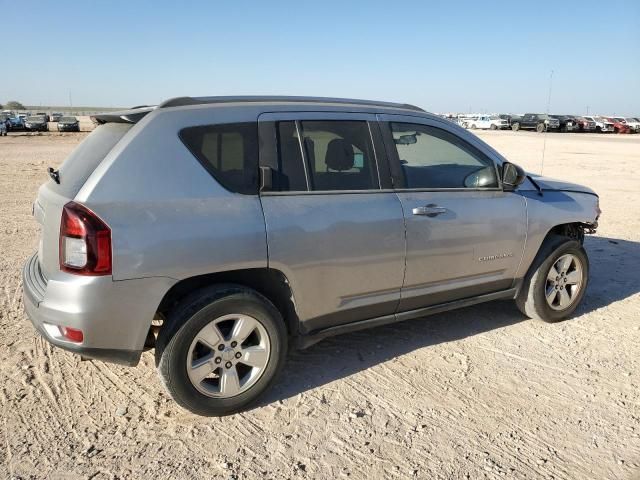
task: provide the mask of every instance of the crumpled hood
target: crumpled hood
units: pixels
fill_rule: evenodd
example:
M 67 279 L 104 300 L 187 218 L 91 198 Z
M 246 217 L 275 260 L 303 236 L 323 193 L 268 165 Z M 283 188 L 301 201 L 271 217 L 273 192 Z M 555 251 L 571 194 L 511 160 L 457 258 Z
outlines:
M 573 183 L 533 174 L 528 174 L 540 187 L 543 190 L 570 191 L 591 194 L 597 196 L 596 192 L 590 188 L 583 185 Z

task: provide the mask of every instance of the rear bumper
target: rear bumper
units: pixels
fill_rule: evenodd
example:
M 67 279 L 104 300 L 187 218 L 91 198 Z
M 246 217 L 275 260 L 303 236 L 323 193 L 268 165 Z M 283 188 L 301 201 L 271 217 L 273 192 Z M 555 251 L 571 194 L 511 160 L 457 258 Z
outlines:
M 164 278 L 154 278 L 118 281 L 113 281 L 111 277 L 83 277 L 60 272 L 55 279 L 46 279 L 41 271 L 36 253 L 27 262 L 23 270 L 23 293 L 25 310 L 36 330 L 51 344 L 86 357 L 132 366 L 138 363 L 155 312 L 162 298 L 175 281 Z M 71 342 L 60 333 L 60 325 L 81 330 L 84 337 L 82 343 Z

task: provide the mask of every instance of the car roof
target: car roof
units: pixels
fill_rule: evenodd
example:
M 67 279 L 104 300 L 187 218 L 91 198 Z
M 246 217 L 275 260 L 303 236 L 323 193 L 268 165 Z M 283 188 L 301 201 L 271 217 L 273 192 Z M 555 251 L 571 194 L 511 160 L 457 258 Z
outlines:
M 178 97 L 167 100 L 156 106 L 139 106 L 126 110 L 96 114 L 90 117 L 97 124 L 114 122 L 123 123 L 136 123 L 150 112 L 159 109 L 163 109 L 198 106 L 231 107 L 255 106 L 259 104 L 279 107 L 294 106 L 298 107 L 306 105 L 317 107 L 335 107 L 342 109 L 349 107 L 355 107 L 359 109 L 388 111 L 393 110 L 407 114 L 419 112 L 424 114 L 428 112 L 414 105 L 379 101 L 342 98 L 322 97 L 284 96 L 211 96 L 209 97 Z

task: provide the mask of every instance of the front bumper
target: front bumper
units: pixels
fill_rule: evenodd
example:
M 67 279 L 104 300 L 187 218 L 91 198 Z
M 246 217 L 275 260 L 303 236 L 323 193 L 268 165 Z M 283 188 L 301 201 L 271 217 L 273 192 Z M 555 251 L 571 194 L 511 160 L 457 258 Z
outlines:
M 58 131 L 64 132 L 62 131 L 74 131 L 79 132 L 79 127 L 77 126 L 75 126 L 57 125 Z
M 86 357 L 132 366 L 138 363 L 155 312 L 163 296 L 175 281 L 162 277 L 132 280 L 114 281 L 108 276 L 94 277 L 80 276 L 59 272 L 53 279 L 46 279 L 41 270 L 36 253 L 26 263 L 23 270 L 23 296 L 26 313 L 37 331 L 51 344 Z M 84 338 L 81 343 L 70 342 L 60 332 L 61 325 L 82 330 Z

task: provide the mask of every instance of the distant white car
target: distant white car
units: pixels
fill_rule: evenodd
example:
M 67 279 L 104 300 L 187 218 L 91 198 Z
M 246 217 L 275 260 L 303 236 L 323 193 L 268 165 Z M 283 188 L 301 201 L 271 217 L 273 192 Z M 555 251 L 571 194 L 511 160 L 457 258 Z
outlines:
M 508 122 L 506 119 L 502 119 L 498 116 L 494 115 L 481 115 L 465 120 L 465 128 L 478 129 L 489 129 L 494 130 L 501 129 L 505 129 L 509 128 Z
M 606 119 L 602 117 L 596 116 L 584 116 L 585 119 L 592 122 L 595 122 L 596 126 L 596 131 L 599 132 L 606 133 L 610 132 L 614 132 L 614 124 Z

